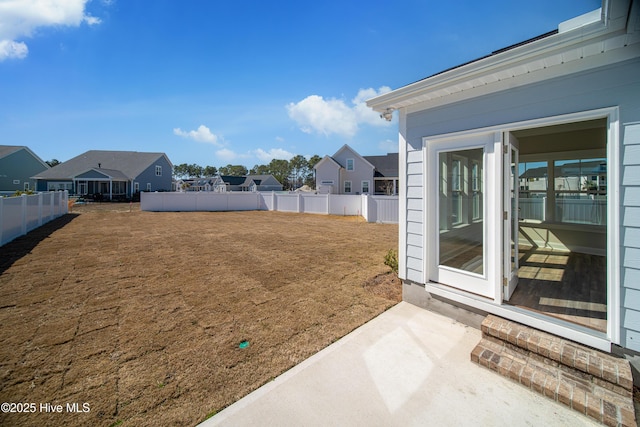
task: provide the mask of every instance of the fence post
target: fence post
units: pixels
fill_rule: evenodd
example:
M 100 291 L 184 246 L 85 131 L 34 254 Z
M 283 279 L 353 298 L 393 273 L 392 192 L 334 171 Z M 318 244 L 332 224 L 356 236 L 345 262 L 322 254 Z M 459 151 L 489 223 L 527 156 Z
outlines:
M 21 234 L 24 235 L 27 233 L 27 195 L 22 193 L 21 198 L 22 221 L 21 230 Z
M 38 226 L 42 226 L 43 224 L 43 193 L 39 191 L 38 196 Z
M 326 204 L 327 208 L 327 215 L 329 215 L 331 211 L 330 210 L 330 195 L 332 194 L 328 193 L 327 194 L 327 200 Z
M 300 213 L 301 213 L 301 193 L 297 193 L 297 212 Z
M 54 217 L 55 210 L 54 212 L 55 205 L 54 203 L 55 201 L 55 193 L 54 191 L 50 198 L 50 213 L 49 220 L 52 220 Z
M 63 203 L 64 201 L 63 208 L 63 213 L 66 214 L 68 213 L 68 206 L 69 208 L 68 199 L 68 190 L 64 190 Z
M 272 201 L 271 210 L 273 211 L 277 211 L 277 208 L 276 203 L 277 205 L 277 199 L 275 191 L 272 191 Z

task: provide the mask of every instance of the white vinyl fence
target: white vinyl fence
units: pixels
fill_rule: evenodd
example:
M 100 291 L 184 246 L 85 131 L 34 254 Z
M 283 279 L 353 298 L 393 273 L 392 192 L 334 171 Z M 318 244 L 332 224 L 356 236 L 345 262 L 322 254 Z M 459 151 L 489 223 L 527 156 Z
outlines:
M 40 193 L 33 195 L 25 195 L 14 197 L 0 198 L 0 246 L 1 246 L 56 218 L 68 213 L 68 191 L 60 191 L 58 192 L 52 192 Z
M 159 192 L 155 193 L 143 192 L 141 196 L 141 210 L 146 211 L 225 211 L 262 210 L 303 213 L 327 214 L 351 216 L 362 216 L 369 222 L 398 223 L 398 213 L 399 205 L 397 196 L 351 195 L 319 194 L 290 193 L 230 192 L 225 193 L 203 192 Z
M 573 199 L 556 198 L 555 203 L 555 220 L 561 222 L 585 224 L 606 225 L 606 221 L 607 203 L 606 199 L 593 199 L 589 198 Z M 547 201 L 545 196 L 541 198 L 520 198 L 518 202 L 519 212 L 520 219 L 530 219 L 542 221 L 546 221 L 546 209 Z

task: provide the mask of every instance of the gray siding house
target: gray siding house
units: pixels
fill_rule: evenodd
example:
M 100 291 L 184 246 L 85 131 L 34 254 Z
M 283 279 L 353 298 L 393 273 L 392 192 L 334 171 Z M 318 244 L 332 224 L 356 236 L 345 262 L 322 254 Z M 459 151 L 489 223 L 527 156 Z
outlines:
M 91 150 L 58 165 L 50 169 L 33 176 L 38 191 L 67 190 L 74 195 L 94 198 L 98 200 L 115 200 L 132 198 L 141 191 L 172 191 L 172 173 L 173 167 L 166 154 L 128 151 L 111 151 Z
M 396 195 L 398 180 L 398 153 L 375 156 L 362 156 L 346 144 L 332 156 L 326 156 L 317 163 L 314 167 L 316 175 L 316 192 L 323 194 L 329 193 L 336 194 L 373 194 Z
M 284 186 L 272 175 L 258 175 L 236 176 L 220 176 L 226 185 L 227 191 L 248 191 L 252 192 L 271 191 L 282 191 Z
M 16 146 L 0 145 L 0 194 L 12 194 L 20 190 L 35 190 L 35 181 L 31 177 L 44 171 L 50 167 L 26 146 Z
M 399 275 L 403 282 L 403 299 L 427 307 L 435 299 L 475 311 L 493 314 L 612 353 L 617 347 L 640 352 L 640 1 L 605 0 L 600 9 L 560 24 L 557 30 L 426 78 L 368 101 L 368 105 L 388 119 L 395 110 L 399 113 L 400 178 Z

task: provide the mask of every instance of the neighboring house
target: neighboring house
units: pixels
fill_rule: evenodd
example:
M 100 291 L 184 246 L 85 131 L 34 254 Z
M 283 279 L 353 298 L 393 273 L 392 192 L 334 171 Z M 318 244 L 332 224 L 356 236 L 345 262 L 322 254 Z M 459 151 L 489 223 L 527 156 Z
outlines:
M 91 150 L 71 159 L 32 177 L 37 183 L 37 191 L 69 190 L 70 194 L 104 200 L 128 199 L 141 191 L 172 191 L 172 174 L 173 166 L 165 153 L 136 152 L 132 151 L 111 151 Z
M 31 151 L 27 146 L 16 146 L 0 145 L 0 193 L 8 194 L 12 194 L 20 190 L 35 190 L 35 180 L 31 179 L 32 176 L 49 169 L 49 165 Z
M 316 174 L 316 189 L 318 193 L 347 194 L 397 194 L 396 190 L 398 178 L 398 158 L 396 153 L 391 153 L 385 156 L 362 156 L 346 144 L 332 156 L 327 155 L 314 166 Z
M 209 177 L 177 180 L 175 186 L 176 191 L 194 191 L 217 192 L 226 192 L 228 187 L 220 175 L 217 175 L 213 177 Z
M 362 156 L 374 166 L 374 194 L 387 195 L 398 195 L 398 182 L 399 160 L 398 153 L 389 153 L 385 155 L 369 156 Z
M 394 110 L 399 112 L 400 216 L 399 269 L 404 299 L 425 307 L 437 300 L 516 321 L 608 352 L 619 346 L 638 352 L 640 348 L 640 131 L 640 1 L 605 0 L 601 9 L 559 24 L 558 30 L 509 47 L 369 100 L 367 104 L 389 120 Z M 534 188 L 546 197 L 543 220 L 523 217 L 524 206 L 531 201 L 532 184 L 546 172 L 544 186 Z M 532 170 L 528 176 L 522 165 L 531 165 Z M 586 164 L 584 171 L 576 170 L 579 164 Z
M 227 191 L 248 191 L 252 192 L 273 191 L 282 191 L 284 186 L 272 175 L 268 175 L 258 175 L 236 176 L 221 176 L 221 178 L 225 183 L 227 187 Z
M 282 191 L 283 187 L 281 183 L 272 175 L 248 175 L 246 178 L 244 183 L 240 186 L 243 191 L 257 192 L 268 191 Z

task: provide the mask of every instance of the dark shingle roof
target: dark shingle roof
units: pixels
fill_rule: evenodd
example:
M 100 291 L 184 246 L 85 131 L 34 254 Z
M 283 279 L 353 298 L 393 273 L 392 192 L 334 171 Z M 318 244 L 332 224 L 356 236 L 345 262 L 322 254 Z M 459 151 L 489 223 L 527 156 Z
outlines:
M 226 176 L 221 176 L 224 182 L 229 184 L 230 185 L 240 185 L 244 183 L 246 178 L 245 176 L 230 176 L 224 175 Z
M 75 176 L 85 172 L 90 169 L 118 171 L 129 179 L 135 178 L 153 163 L 166 154 L 162 153 L 143 152 L 127 151 L 112 151 L 90 150 L 39 174 L 33 178 L 44 179 L 71 179 Z
M 387 155 L 367 156 L 362 156 L 375 167 L 375 177 L 398 177 L 399 173 L 399 160 L 398 153 L 388 153 Z

